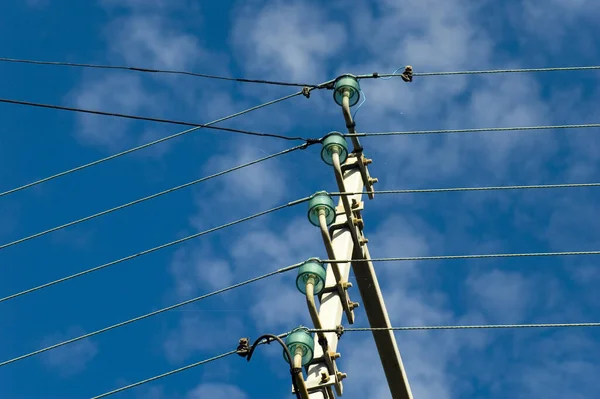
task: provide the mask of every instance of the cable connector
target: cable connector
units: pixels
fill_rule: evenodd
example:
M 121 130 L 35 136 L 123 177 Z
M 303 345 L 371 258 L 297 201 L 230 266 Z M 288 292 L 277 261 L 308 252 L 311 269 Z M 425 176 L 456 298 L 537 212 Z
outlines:
M 282 347 L 290 367 L 290 373 L 292 376 L 292 382 L 294 390 L 296 394 L 297 399 L 300 399 L 300 392 L 297 385 L 295 376 L 301 373 L 302 369 L 300 368 L 295 368 L 293 365 L 293 358 L 292 354 L 289 349 L 286 345 L 284 341 L 278 336 L 270 334 L 264 334 L 254 341 L 254 342 L 246 351 L 244 356 L 249 363 L 255 350 L 259 345 L 264 344 L 269 344 L 274 341 L 277 341 Z M 242 347 L 242 351 L 244 351 L 246 347 L 245 345 L 249 344 L 249 341 L 245 338 L 240 339 L 238 348 Z
M 372 77 L 375 78 L 379 78 L 379 73 L 377 72 L 373 72 Z
M 407 67 L 406 65 L 404 72 L 400 75 L 402 79 L 406 82 L 412 82 L 413 80 L 413 70 L 412 66 L 408 65 Z
M 302 93 L 306 98 L 310 98 L 310 91 L 311 91 L 309 87 L 307 86 L 305 86 L 304 88 L 303 86 Z
M 322 143 L 323 139 L 321 138 L 310 138 L 306 139 L 306 146 L 308 146 L 316 144 Z M 303 149 L 306 148 L 305 146 Z
M 249 339 L 247 338 L 241 338 L 238 345 L 237 350 L 237 354 L 242 357 L 247 357 L 250 350 Z

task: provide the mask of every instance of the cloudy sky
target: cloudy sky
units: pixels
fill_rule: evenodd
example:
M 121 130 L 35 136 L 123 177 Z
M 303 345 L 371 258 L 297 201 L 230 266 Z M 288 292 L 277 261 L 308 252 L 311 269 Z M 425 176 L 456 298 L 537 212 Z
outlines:
M 0 56 L 188 70 L 226 76 L 319 83 L 344 73 L 390 72 L 409 63 L 420 72 L 599 64 L 600 4 L 591 0 L 514 0 L 504 1 L 432 0 L 280 1 L 97 0 L 93 1 L 15 0 L 0 3 Z M 306 219 L 306 205 L 300 205 L 0 304 L 0 362 L 314 256 L 326 257 L 318 232 Z M 0 398 L 86 398 L 235 348 L 239 338 L 284 332 L 310 321 L 303 297 L 296 291 L 294 271 L 0 368 Z M 334 176 L 314 146 L 0 251 L 0 296 L 9 295 L 323 190 L 336 191 Z M 574 189 L 377 196 L 366 204 L 364 215 L 371 256 L 380 257 L 516 252 L 600 250 L 598 189 Z M 600 271 L 594 257 L 423 262 L 390 262 L 375 264 L 392 322 L 396 326 L 491 323 L 544 323 L 600 321 L 598 289 Z M 600 396 L 600 334 L 592 329 L 405 332 L 396 335 L 415 398 L 588 398 Z M 399 79 L 361 81 L 366 101 L 356 116 L 357 128 L 364 132 L 598 123 L 599 75 L 594 71 L 416 78 L 410 85 Z M 378 189 L 600 182 L 600 143 L 593 128 L 575 130 L 382 137 L 362 140 Z M 272 138 L 247 137 L 221 131 L 201 130 L 87 170 L 0 198 L 0 244 L 62 224 L 296 145 Z M 294 88 L 214 81 L 201 78 L 1 63 L 0 97 L 192 121 L 201 124 L 294 92 Z M 0 192 L 180 131 L 182 127 L 0 104 Z M 120 394 L 121 398 L 184 399 L 254 399 L 290 397 L 289 374 L 278 346 L 262 346 L 250 364 L 236 355 Z M 226 122 L 222 126 L 295 136 L 318 137 L 346 126 L 330 91 L 314 91 L 309 100 L 301 96 Z M 390 398 L 370 333 L 347 333 L 340 343 L 339 369 L 347 374 L 344 398 Z M 366 326 L 366 315 L 359 307 L 356 326 Z M 361 301 L 355 288 L 351 298 Z

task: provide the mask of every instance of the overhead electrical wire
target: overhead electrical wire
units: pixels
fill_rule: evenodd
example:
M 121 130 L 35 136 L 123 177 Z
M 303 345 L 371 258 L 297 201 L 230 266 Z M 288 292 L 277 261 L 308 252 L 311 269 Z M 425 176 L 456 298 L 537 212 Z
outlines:
M 118 65 L 99 64 L 58 61 L 46 61 L 0 57 L 0 62 L 39 65 L 73 67 L 95 69 L 120 70 L 132 71 L 144 73 L 163 74 L 180 75 L 204 78 L 216 80 L 232 81 L 244 83 L 253 83 L 283 86 L 306 87 L 314 89 L 325 88 L 330 82 L 315 84 L 300 83 L 257 79 L 237 78 L 178 70 L 137 67 Z M 451 71 L 429 72 L 413 73 L 413 76 L 425 77 L 430 76 L 461 75 L 490 74 L 521 73 L 556 72 L 567 71 L 577 71 L 600 70 L 600 66 L 573 66 L 571 67 L 522 68 L 479 70 Z M 398 68 L 393 73 L 383 74 L 367 74 L 357 75 L 358 79 L 375 78 L 380 78 L 387 79 L 400 76 L 396 73 L 404 68 Z
M 537 68 L 496 69 L 484 70 L 447 71 L 435 72 L 420 72 L 422 73 L 413 72 L 413 77 L 443 76 L 454 75 L 469 75 L 492 74 L 524 73 L 556 72 L 567 71 L 581 71 L 600 70 L 600 66 L 574 66 L 572 67 L 559 67 Z M 358 75 L 355 77 L 359 79 L 378 78 L 383 78 L 400 77 L 401 75 L 395 73 L 403 68 L 399 68 L 394 73 L 386 74 L 366 74 Z
M 0 298 L 0 303 L 76 278 L 150 253 L 223 229 L 294 205 L 308 201 L 311 197 L 306 197 L 295 201 L 230 222 L 195 234 L 151 248 L 135 254 L 82 271 L 44 284 Z M 597 255 L 598 251 L 590 251 L 586 252 L 576 252 L 568 253 L 564 252 L 521 254 L 464 255 L 449 256 L 423 257 L 391 258 L 385 259 L 372 259 L 372 261 L 406 261 L 429 260 L 458 259 L 481 258 L 490 258 L 524 256 L 554 256 L 577 255 Z M 475 191 L 508 189 L 531 188 L 588 187 L 597 186 L 597 183 L 570 184 L 540 186 L 524 186 L 455 188 L 402 190 L 394 190 L 380 191 L 380 193 L 397 193 L 434 192 L 465 191 Z M 334 195 L 348 195 L 351 193 L 334 193 Z M 333 261 L 345 263 L 349 261 Z M 10 243 L 4 245 L 15 245 Z
M 447 260 L 470 259 L 510 258 L 523 257 L 548 257 L 571 256 L 575 256 L 600 255 L 600 251 L 565 251 L 561 252 L 544 252 L 522 253 L 505 253 L 483 254 L 459 255 L 422 256 L 410 257 L 399 257 L 377 258 L 368 259 L 372 262 L 395 262 L 400 261 L 404 262 L 413 261 L 424 261 Z M 344 260 L 321 260 L 325 263 L 349 263 L 355 261 L 351 259 Z
M 243 218 L 173 241 L 145 250 L 141 252 L 76 273 L 23 291 L 0 298 L 0 303 L 67 281 L 123 262 L 128 261 L 189 240 L 256 218 L 308 201 L 312 197 L 306 197 Z M 458 259 L 524 257 L 553 256 L 594 255 L 599 255 L 600 251 L 578 251 L 574 252 L 559 252 L 537 253 L 502 254 L 458 255 L 430 256 L 414 257 L 384 258 L 371 259 L 372 262 L 397 261 L 445 260 Z M 347 263 L 351 260 L 328 260 L 327 262 L 334 263 Z
M 209 293 L 168 306 L 112 325 L 89 333 L 48 346 L 5 361 L 0 362 L 0 367 L 46 352 L 75 342 L 88 338 L 128 325 L 166 312 L 186 305 L 200 301 L 219 294 L 251 284 L 275 275 L 299 268 L 303 263 L 297 263 L 244 281 Z
M 200 361 L 162 374 L 125 386 L 116 389 L 91 398 L 92 399 L 98 399 L 112 395 L 147 383 L 152 382 L 165 377 L 205 364 L 236 354 L 246 356 L 249 354 L 244 354 L 238 349 L 220 354 L 211 358 Z M 278 339 L 280 342 L 282 338 L 284 338 L 291 333 L 289 332 L 277 335 L 268 335 L 267 337 L 259 338 L 253 346 L 254 348 L 260 345 L 268 344 L 272 342 L 271 337 Z
M 284 140 L 297 141 L 299 140 L 304 141 L 309 140 L 301 137 L 291 137 L 283 135 L 267 133 L 255 132 L 246 130 L 212 126 L 211 123 L 207 124 L 200 124 L 191 122 L 169 119 L 149 117 L 143 116 L 110 112 L 80 108 L 63 106 L 9 99 L 0 98 L 0 103 L 4 103 L 37 107 L 73 112 L 129 119 L 141 121 L 148 121 L 152 122 L 186 126 L 190 126 L 230 132 L 246 135 L 261 137 L 267 137 L 276 138 Z
M 269 277 L 287 272 L 298 268 L 305 262 L 300 262 L 274 271 L 216 291 L 169 306 L 101 329 L 96 331 L 49 346 L 2 362 L 0 362 L 1 367 L 56 348 L 87 338 L 151 317 L 182 306 L 246 285 L 250 284 Z M 481 254 L 469 255 L 454 255 L 432 256 L 375 258 L 369 260 L 373 262 L 414 261 L 445 260 L 499 258 L 528 257 L 569 256 L 600 255 L 600 251 L 572 251 L 570 252 L 558 252 L 516 253 Z M 356 261 L 351 259 L 345 260 L 320 260 L 324 263 L 350 263 Z M 309 200 L 309 198 L 305 198 L 298 201 L 303 202 Z
M 307 148 L 310 144 L 303 144 L 235 167 L 159 192 L 109 209 L 98 213 L 39 232 L 5 244 L 0 245 L 0 250 L 10 247 L 77 224 L 117 211 L 154 198 L 179 190 L 249 166 L 301 149 Z M 374 194 L 386 195 L 391 194 L 443 193 L 450 192 L 495 191 L 510 190 L 541 189 L 578 188 L 600 187 L 600 183 L 570 183 L 568 184 L 523 185 L 501 186 L 463 187 L 437 188 L 411 189 L 381 190 L 374 191 Z M 328 195 L 335 196 L 366 194 L 365 192 L 333 192 Z
M 8 195 L 34 186 L 87 168 L 93 166 L 100 164 L 105 162 L 163 142 L 176 138 L 208 126 L 216 124 L 271 105 L 284 101 L 302 94 L 304 94 L 300 91 L 247 109 L 215 120 L 206 124 L 197 126 L 156 140 L 118 153 L 62 172 L 50 176 L 0 193 L 0 197 Z
M 263 211 L 259 212 L 243 218 L 212 228 L 157 246 L 151 248 L 92 268 L 46 283 L 27 289 L 23 291 L 0 298 L 0 303 L 58 284 L 64 282 L 95 272 L 120 263 L 135 259 L 148 254 L 203 236 L 262 216 L 308 201 L 312 197 L 306 197 Z
M 252 79 L 229 77 L 199 73 L 178 70 L 160 69 L 124 66 L 100 64 L 80 63 L 57 61 L 46 61 L 8 58 L 2 57 L 0 62 L 30 64 L 37 65 L 74 67 L 94 69 L 125 70 L 145 73 L 162 74 L 181 75 L 204 78 L 216 80 L 221 80 L 245 83 L 254 83 L 272 85 L 319 88 L 319 85 L 287 82 L 256 79 Z
M 200 232 L 164 244 L 112 261 L 53 281 L 36 286 L 14 294 L 9 295 L 0 299 L 0 303 L 55 285 L 64 282 L 95 272 L 117 264 L 132 260 L 151 253 L 188 241 L 195 238 L 215 232 L 256 218 L 308 201 L 312 197 L 307 197 L 287 203 L 243 218 Z
M 377 190 L 372 193 L 377 194 L 384 195 L 389 194 L 404 194 L 427 193 L 465 192 L 482 191 L 493 191 L 516 190 L 545 189 L 574 188 L 579 188 L 600 187 L 600 183 L 594 182 L 596 183 L 578 183 L 556 184 L 526 185 L 498 186 L 465 187 L 434 188 L 412 189 L 382 190 Z M 352 195 L 367 194 L 367 192 L 333 192 L 328 194 L 332 196 Z
M 510 324 L 492 325 L 488 324 L 482 325 L 449 325 L 427 326 L 415 326 L 389 327 L 357 327 L 337 329 L 309 329 L 308 331 L 312 333 L 321 332 L 327 333 L 334 332 L 357 332 L 380 331 L 397 331 L 440 330 L 454 330 L 477 329 L 520 329 L 543 328 L 591 328 L 600 327 L 600 322 L 591 322 L 587 323 L 550 323 L 528 324 Z
M 358 327 L 335 329 L 309 329 L 308 332 L 313 333 L 322 332 L 327 333 L 331 333 L 387 331 L 408 331 L 431 330 L 454 330 L 477 329 L 517 329 L 540 328 L 581 328 L 600 327 L 600 323 L 551 323 L 547 324 L 517 324 L 495 325 L 453 325 L 431 326 L 414 326 L 400 327 L 378 328 L 368 327 L 362 328 Z M 98 399 L 136 387 L 189 369 L 239 353 L 236 349 L 202 361 L 198 362 L 149 378 L 137 382 L 94 397 L 91 399 Z M 283 337 L 290 334 L 288 333 L 279 335 Z
M 117 393 L 134 388 L 135 387 L 161 379 L 195 367 L 209 363 L 232 355 L 238 353 L 236 349 L 232 351 L 226 352 L 208 359 L 207 359 L 181 367 L 177 369 L 143 380 L 116 389 L 93 397 L 90 399 L 98 399 L 110 396 Z
M 481 128 L 455 129 L 425 130 L 417 131 L 378 132 L 357 133 L 351 134 L 343 134 L 347 137 L 369 137 L 386 136 L 409 135 L 443 134 L 466 133 L 492 132 L 509 131 L 547 130 L 558 129 L 572 129 L 595 128 L 600 128 L 600 123 L 594 123 L 590 124 L 555 125 L 511 127 Z
M 148 378 L 144 380 L 115 389 L 109 392 L 106 392 L 100 395 L 92 397 L 91 399 L 98 399 L 113 395 L 116 393 L 122 392 L 148 383 L 154 381 L 188 370 L 192 368 L 200 366 L 204 364 L 210 363 L 223 358 L 237 353 L 237 349 L 233 351 L 226 352 L 217 356 L 184 366 L 153 377 Z
M 168 194 L 187 187 L 207 181 L 220 176 L 272 159 L 298 150 L 307 148 L 310 144 L 304 144 L 291 148 L 251 161 L 222 171 L 178 186 L 123 204 L 79 219 L 60 225 L 54 227 L 34 234 L 0 245 L 0 250 L 28 241 L 65 228 L 73 226 L 122 209 Z

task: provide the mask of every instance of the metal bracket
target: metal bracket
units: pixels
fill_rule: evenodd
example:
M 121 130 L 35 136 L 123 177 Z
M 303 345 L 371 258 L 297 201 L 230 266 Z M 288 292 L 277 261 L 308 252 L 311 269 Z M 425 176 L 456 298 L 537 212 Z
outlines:
M 307 391 L 310 393 L 318 391 L 324 391 L 325 395 L 327 399 L 336 399 L 333 395 L 332 386 L 335 390 L 338 397 L 343 395 L 343 387 L 342 380 L 346 378 L 347 375 L 336 370 L 335 375 L 330 375 L 323 373 L 319 382 L 315 381 L 307 382 L 306 385 Z M 294 389 L 292 387 L 292 392 L 295 393 Z
M 374 199 L 374 193 L 373 184 L 377 183 L 378 179 L 371 177 L 368 170 L 366 166 L 372 162 L 372 160 L 365 157 L 362 151 L 358 153 L 353 152 L 348 155 L 348 157 L 355 157 L 360 161 L 353 164 L 348 165 L 348 167 L 344 168 L 348 163 L 342 166 L 342 171 L 345 172 L 345 171 L 353 168 L 358 167 L 369 198 L 370 199 Z
M 319 295 L 319 299 L 322 303 L 322 298 L 325 294 L 334 292 L 338 294 L 344 311 L 349 324 L 354 324 L 355 319 L 353 311 L 356 307 L 359 307 L 359 303 L 351 301 L 350 296 L 347 289 L 352 287 L 352 283 L 347 281 L 338 281 L 335 285 L 325 286 L 322 291 Z
M 341 223 L 335 223 L 329 226 L 329 232 L 330 236 L 333 236 L 334 232 L 341 229 L 346 228 L 350 229 L 356 225 L 361 223 L 360 230 L 364 224 L 362 221 L 361 211 L 364 210 L 364 202 L 360 201 L 361 202 L 353 202 L 352 209 L 354 216 L 352 225 L 347 220 Z M 336 206 L 336 214 L 345 214 L 343 206 Z
M 336 285 L 337 291 L 339 296 L 345 313 L 349 324 L 354 324 L 355 320 L 353 310 L 356 307 L 358 307 L 358 303 L 352 302 L 350 299 L 347 289 L 343 288 L 343 284 L 348 282 L 340 282 Z

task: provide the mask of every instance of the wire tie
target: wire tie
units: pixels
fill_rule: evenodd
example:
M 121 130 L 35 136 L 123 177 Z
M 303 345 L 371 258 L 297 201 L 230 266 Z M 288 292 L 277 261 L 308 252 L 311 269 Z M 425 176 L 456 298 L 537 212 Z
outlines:
M 406 82 L 412 82 L 413 80 L 413 71 L 412 66 L 408 65 L 410 66 L 406 66 L 404 71 L 401 75 L 401 78 Z
M 249 350 L 249 339 L 247 338 L 241 338 L 238 345 L 237 350 L 237 354 L 242 357 L 247 357 Z
M 306 86 L 304 88 L 303 86 L 302 93 L 306 98 L 310 98 L 310 88 Z

